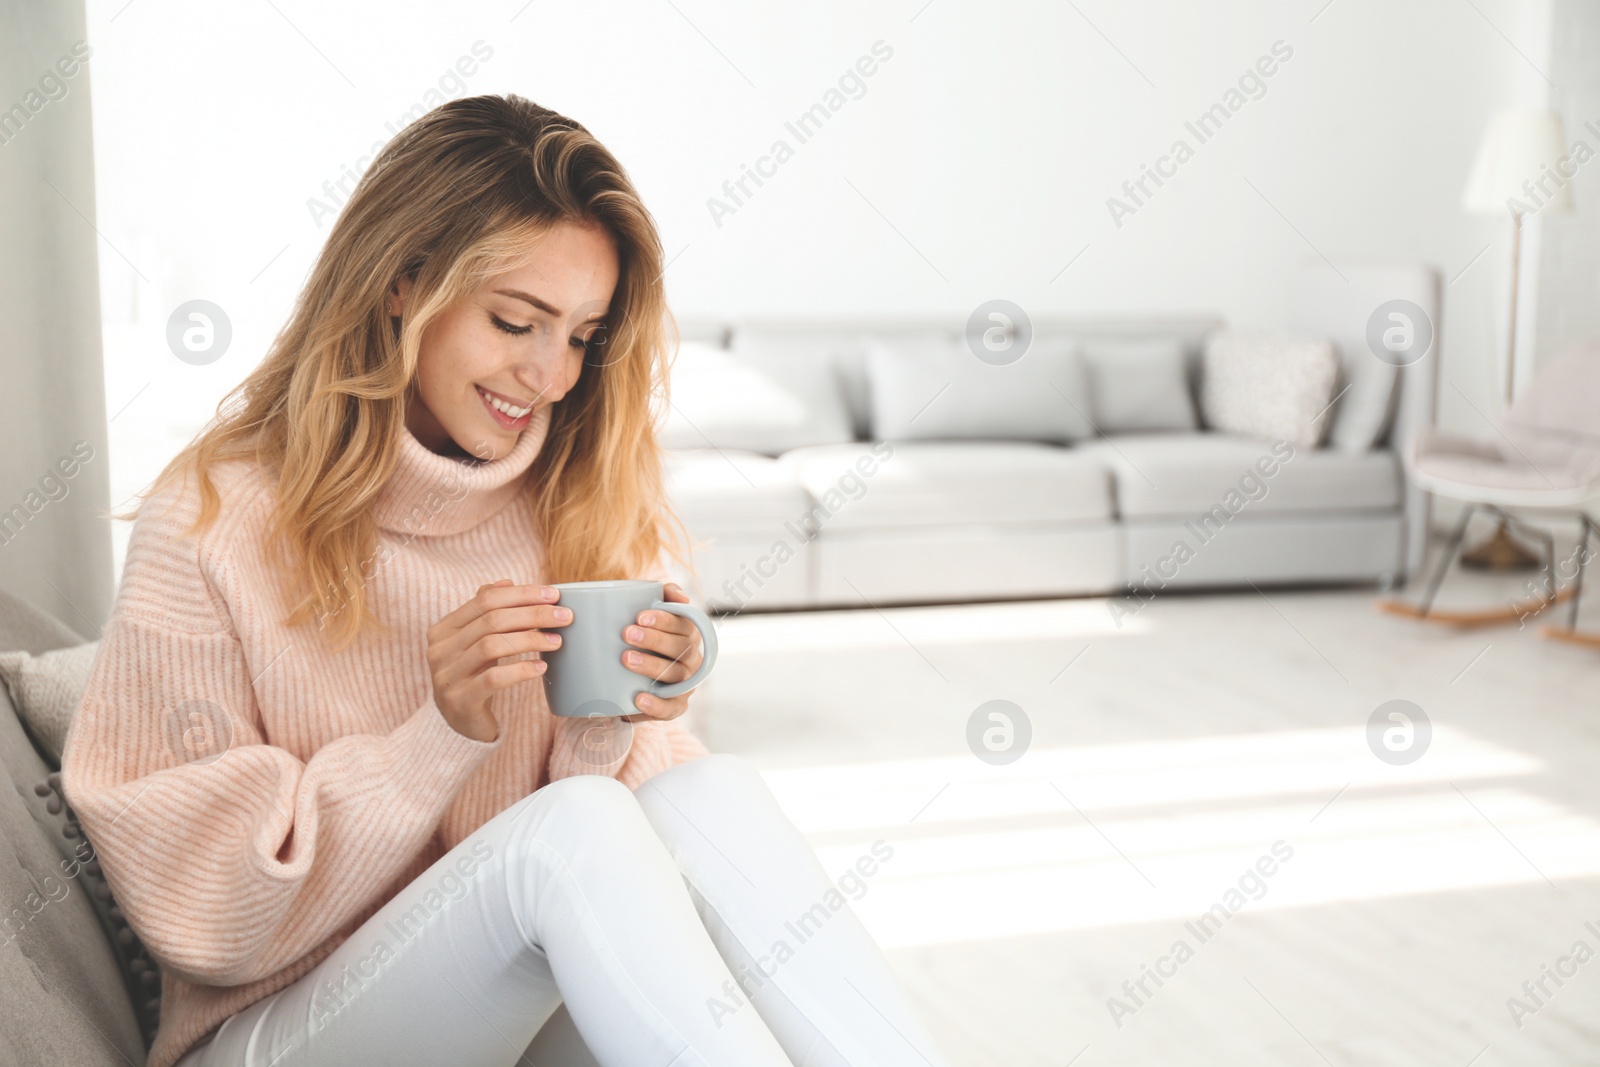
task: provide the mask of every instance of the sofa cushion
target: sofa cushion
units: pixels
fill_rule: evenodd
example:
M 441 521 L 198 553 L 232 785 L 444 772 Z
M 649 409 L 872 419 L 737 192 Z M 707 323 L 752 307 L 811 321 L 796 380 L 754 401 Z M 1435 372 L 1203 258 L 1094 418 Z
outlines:
M 861 443 L 800 449 L 786 454 L 778 460 L 816 501 L 839 500 L 828 516 L 828 529 L 870 529 L 937 525 L 1066 522 L 1106 520 L 1113 514 L 1109 474 L 1101 463 L 1072 449 L 1037 443 L 994 441 Z
M 1176 338 L 1151 338 L 1147 339 L 1102 339 L 1085 342 L 1083 350 L 1092 392 L 1094 426 L 1102 434 L 1158 430 L 1191 431 L 1199 428 L 1189 387 L 1186 353 L 1182 341 Z
M 964 339 L 932 333 L 874 339 L 868 357 L 874 438 L 898 441 L 941 439 L 1015 440 L 1066 443 L 1092 434 L 1092 398 L 1076 340 L 1069 338 L 1037 339 L 1016 362 L 998 365 L 983 362 L 969 349 Z
M 694 535 L 703 537 L 726 533 L 770 533 L 805 515 L 812 501 L 789 469 L 774 458 L 747 451 L 700 449 L 668 451 L 663 464 L 668 494 L 675 509 Z
M 1374 447 L 1386 434 L 1392 422 L 1398 394 L 1399 367 L 1385 363 L 1360 350 L 1354 353 L 1342 345 L 1338 347 L 1341 369 L 1326 444 L 1346 452 L 1364 452 Z
M 1404 484 L 1395 456 L 1387 451 L 1348 453 L 1326 449 L 1306 449 L 1226 433 L 1116 435 L 1080 446 L 1077 451 L 1106 465 L 1115 475 L 1118 514 L 1123 518 L 1194 517 L 1242 500 L 1244 512 L 1333 512 L 1399 508 Z
M 835 371 L 825 358 L 794 358 L 782 351 L 748 345 L 736 352 L 701 343 L 685 342 L 679 348 L 671 372 L 670 406 L 663 414 L 659 436 L 665 448 L 713 448 L 745 450 L 774 455 L 801 446 L 854 440 L 855 435 Z
M 98 640 L 35 654 L 22 650 L 0 651 L 0 677 L 24 726 L 53 769 L 58 769 L 67 731 L 89 677 L 99 645 Z
M 1200 391 L 1201 411 L 1208 428 L 1314 447 L 1322 441 L 1330 422 L 1327 415 L 1335 398 L 1340 369 L 1339 358 L 1329 340 L 1279 333 L 1220 330 L 1207 337 L 1203 350 Z
M 733 327 L 730 348 L 737 357 L 757 365 L 788 364 L 828 368 L 844 402 L 851 426 L 850 439 L 863 439 L 870 435 L 870 402 L 866 368 L 866 354 L 870 337 L 857 329 L 819 327 L 816 323 L 806 322 L 786 326 L 776 323 L 742 323 Z

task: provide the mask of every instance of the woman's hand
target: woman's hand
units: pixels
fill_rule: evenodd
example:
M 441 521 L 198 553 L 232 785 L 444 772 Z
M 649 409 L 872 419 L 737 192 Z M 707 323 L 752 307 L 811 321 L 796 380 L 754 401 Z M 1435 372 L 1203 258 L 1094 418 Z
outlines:
M 541 676 L 548 665 L 541 659 L 499 664 L 500 659 L 517 654 L 549 651 L 560 646 L 561 635 L 545 631 L 571 623 L 571 609 L 554 605 L 559 592 L 543 585 L 513 585 L 508 578 L 480 587 L 475 596 L 427 630 L 427 655 L 436 703 L 448 723 L 460 733 L 479 741 L 494 741 L 500 725 L 488 705 L 497 692 Z
M 627 668 L 647 678 L 670 684 L 686 679 L 698 669 L 702 661 L 701 641 L 697 630 L 689 620 L 671 613 L 647 609 L 622 633 L 625 643 L 647 651 L 625 650 L 622 657 Z M 635 705 L 642 714 L 625 716 L 623 721 L 671 720 L 687 711 L 689 693 L 667 699 L 641 692 L 635 698 Z M 675 583 L 667 583 L 664 588 L 664 600 L 675 603 L 690 603 L 690 597 Z

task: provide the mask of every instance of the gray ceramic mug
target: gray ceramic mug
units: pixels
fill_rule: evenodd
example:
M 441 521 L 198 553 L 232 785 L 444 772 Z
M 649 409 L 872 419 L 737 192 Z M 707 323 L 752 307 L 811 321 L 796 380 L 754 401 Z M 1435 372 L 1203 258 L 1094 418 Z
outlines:
M 701 684 L 712 669 L 717 656 L 717 635 L 709 618 L 695 606 L 665 601 L 663 582 L 644 580 L 610 580 L 557 584 L 558 603 L 572 609 L 572 622 L 558 630 L 562 639 L 560 648 L 540 654 L 548 664 L 545 674 L 548 702 L 553 715 L 568 717 L 606 717 L 642 714 L 633 701 L 641 691 L 663 698 L 681 695 Z M 703 642 L 703 663 L 689 678 L 670 684 L 654 681 L 627 668 L 622 661 L 623 652 L 631 647 L 647 655 L 655 655 L 627 643 L 622 632 L 645 610 L 668 612 L 686 618 L 698 628 Z

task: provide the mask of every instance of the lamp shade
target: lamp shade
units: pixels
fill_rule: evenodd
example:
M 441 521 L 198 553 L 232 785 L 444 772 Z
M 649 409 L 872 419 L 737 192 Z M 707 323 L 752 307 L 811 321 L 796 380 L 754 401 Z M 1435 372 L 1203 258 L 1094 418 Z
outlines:
M 1488 121 L 1462 199 L 1462 206 L 1469 211 L 1484 212 L 1517 211 L 1507 203 L 1513 199 L 1530 211 L 1568 211 L 1573 208 L 1569 174 L 1563 174 L 1557 162 L 1567 155 L 1560 115 L 1549 110 L 1507 108 L 1495 111 Z

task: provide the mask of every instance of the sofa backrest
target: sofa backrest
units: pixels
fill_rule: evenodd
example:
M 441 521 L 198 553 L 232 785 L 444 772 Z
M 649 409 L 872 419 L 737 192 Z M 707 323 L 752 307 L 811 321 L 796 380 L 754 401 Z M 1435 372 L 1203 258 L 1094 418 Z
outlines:
M 724 344 L 737 354 L 742 337 L 758 336 L 764 341 L 780 338 L 792 340 L 816 356 L 816 373 L 834 375 L 844 397 L 856 438 L 867 439 L 871 436 L 871 398 L 867 367 L 869 345 L 872 339 L 937 334 L 954 341 L 964 333 L 966 322 L 936 317 L 840 317 L 824 319 L 762 318 L 751 317 L 723 324 L 707 320 L 690 320 L 679 325 L 684 337 L 712 344 Z M 1101 340 L 1175 339 L 1183 344 L 1192 368 L 1197 366 L 1200 347 L 1205 334 L 1223 325 L 1217 317 L 1202 315 L 1078 318 L 1062 317 L 1035 319 L 1032 324 L 1035 339 L 1042 341 L 1069 335 L 1088 347 Z
M 1315 260 L 1297 273 L 1287 319 L 1291 329 L 1334 339 L 1349 368 L 1365 373 L 1379 362 L 1367 346 L 1367 326 L 1374 312 L 1388 301 L 1405 300 L 1421 307 L 1433 332 L 1431 349 L 1419 361 L 1393 369 L 1378 367 L 1393 378 L 1392 398 L 1379 446 L 1395 449 L 1417 431 L 1433 424 L 1440 342 L 1441 290 L 1438 272 L 1428 265 L 1413 263 L 1350 264 L 1337 269 Z M 869 339 L 935 332 L 954 339 L 965 330 L 965 321 L 944 317 L 884 317 L 850 316 L 815 319 L 787 317 L 749 317 L 732 320 L 690 318 L 678 322 L 683 338 L 727 349 L 737 357 L 742 336 L 790 338 L 816 357 L 815 373 L 834 377 L 844 397 L 856 438 L 871 437 L 871 400 L 866 366 Z M 1032 320 L 1036 340 L 1070 335 L 1090 349 L 1097 340 L 1180 340 L 1189 359 L 1191 395 L 1198 398 L 1200 356 L 1205 335 L 1225 325 L 1219 317 L 1201 314 L 1165 316 L 1049 317 Z M 1425 520 L 1426 498 L 1413 493 L 1407 497 L 1408 521 Z M 1407 571 L 1419 560 L 1420 539 L 1407 545 Z M 1334 409 L 1335 429 L 1342 411 Z

